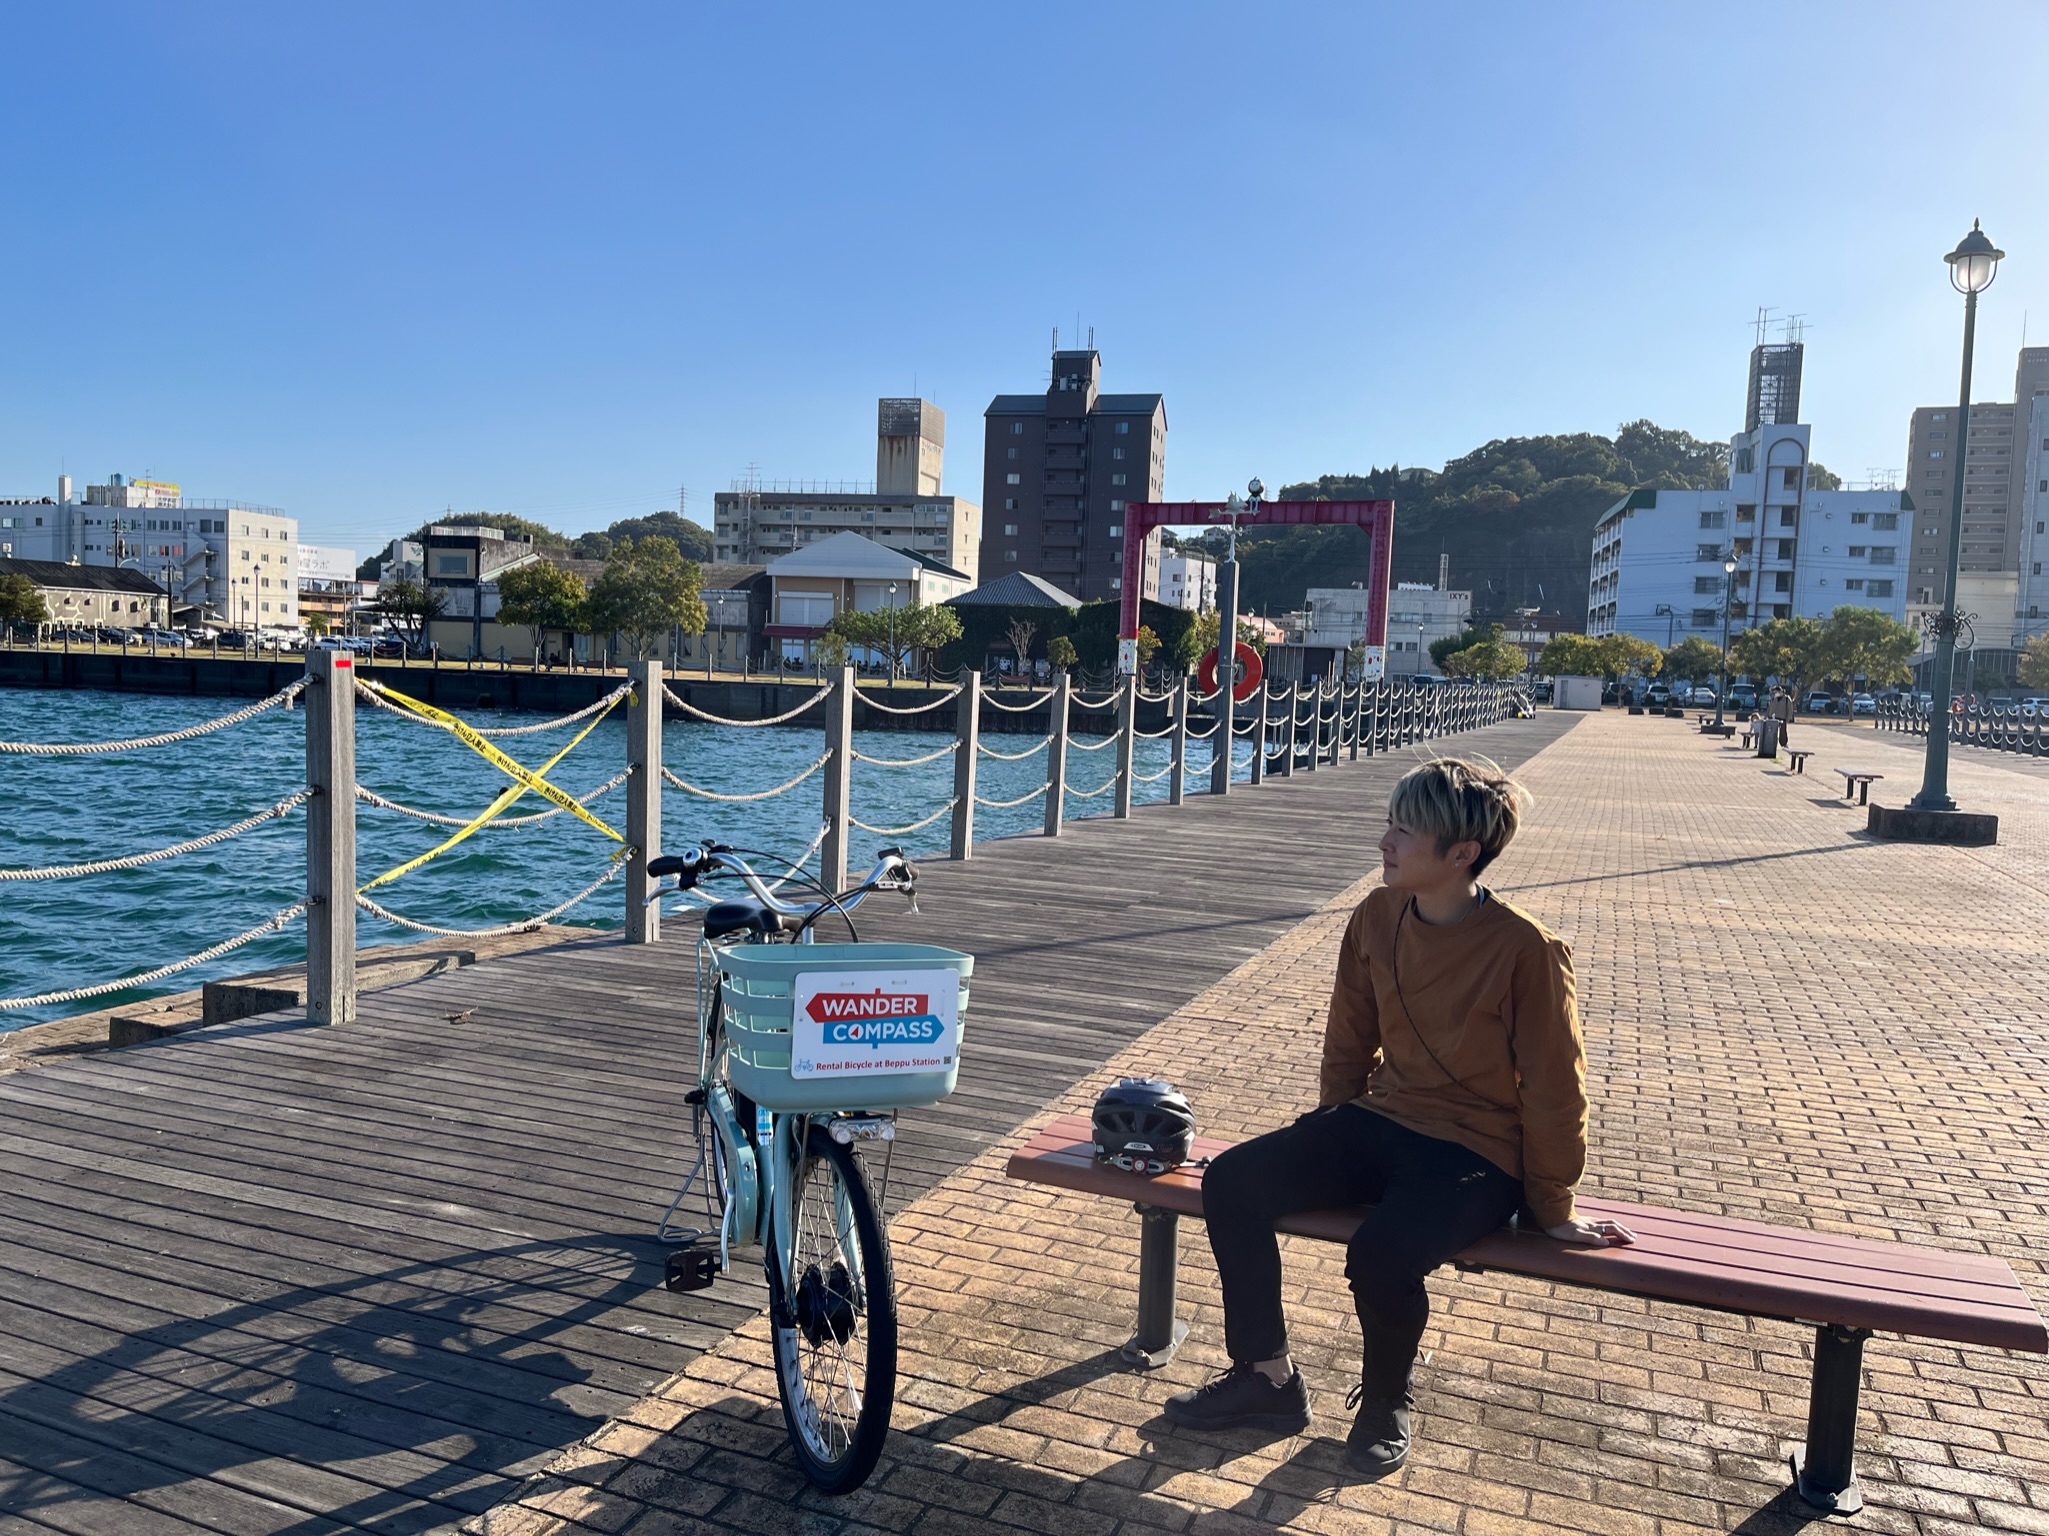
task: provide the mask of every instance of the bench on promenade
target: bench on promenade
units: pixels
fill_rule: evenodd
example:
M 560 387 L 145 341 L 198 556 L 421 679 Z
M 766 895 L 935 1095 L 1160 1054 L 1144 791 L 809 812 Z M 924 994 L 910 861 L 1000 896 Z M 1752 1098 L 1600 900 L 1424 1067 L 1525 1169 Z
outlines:
M 1804 775 L 1804 766 L 1806 761 L 1812 754 L 1812 749 L 1794 749 L 1787 747 L 1786 752 L 1790 762 L 1789 772 L 1799 775 Z
M 1859 769 L 1837 768 L 1835 772 L 1845 778 L 1844 799 L 1849 800 L 1854 793 L 1857 805 L 1868 804 L 1868 795 L 1871 784 L 1884 778 L 1884 773 Z
M 1700 731 L 1704 734 L 1712 734 L 1726 738 L 1735 734 L 1736 726 L 1728 723 L 1716 724 L 1713 715 L 1703 713 L 1696 715 Z
M 1583 1216 L 1621 1220 L 1637 1237 L 1630 1247 L 1573 1247 L 1512 1225 L 1478 1241 L 1453 1260 L 1459 1271 L 1512 1273 L 1600 1290 L 1812 1325 L 1816 1329 L 1805 1456 L 1792 1459 L 1794 1482 L 1804 1501 L 1821 1510 L 1846 1514 L 1862 1507 L 1853 1462 L 1863 1342 L 1874 1330 L 1971 1345 L 2049 1354 L 2049 1331 L 2007 1264 L 2000 1259 L 1582 1197 L 1577 1203 Z M 1148 1369 L 1170 1361 L 1187 1331 L 1176 1315 L 1179 1217 L 1202 1215 L 1201 1167 L 1190 1165 L 1151 1179 L 1095 1162 L 1089 1118 L 1072 1114 L 1054 1119 L 1009 1159 L 1005 1174 L 1014 1179 L 1133 1203 L 1141 1217 L 1137 1331 L 1121 1352 L 1130 1363 Z M 1284 1233 L 1341 1244 L 1349 1241 L 1363 1214 L 1357 1209 L 1304 1212 L 1279 1223 Z M 1214 1158 L 1231 1143 L 1198 1137 L 1191 1157 Z

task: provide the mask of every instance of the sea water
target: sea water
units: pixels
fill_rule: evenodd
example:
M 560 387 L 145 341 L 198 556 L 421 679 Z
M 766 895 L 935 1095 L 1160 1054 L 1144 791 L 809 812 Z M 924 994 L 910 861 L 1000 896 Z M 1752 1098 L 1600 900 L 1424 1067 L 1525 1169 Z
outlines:
M 28 996 L 145 973 L 257 926 L 304 897 L 305 817 L 303 806 L 224 843 L 129 871 L 45 881 L 0 880 L 0 999 Z M 304 713 L 275 708 L 238 725 L 172 745 L 101 755 L 0 755 L 0 871 L 119 858 L 190 840 L 238 822 L 286 798 L 305 784 Z M 370 896 L 393 912 L 444 928 L 477 929 L 523 920 L 558 905 L 600 876 L 619 843 L 567 813 L 526 828 L 483 830 Z M 511 780 L 449 733 L 377 709 L 357 713 L 357 778 L 364 788 L 408 806 L 467 819 L 481 811 Z M 167 698 L 93 691 L 0 690 L 0 742 L 87 742 L 157 735 L 215 719 L 240 707 L 219 698 Z M 694 786 L 722 794 L 753 794 L 795 777 L 825 751 L 819 727 L 736 728 L 672 719 L 664 725 L 664 765 Z M 664 792 L 662 845 L 670 851 L 709 839 L 797 858 L 822 827 L 821 773 L 769 800 L 712 801 L 669 785 Z M 194 988 L 207 980 L 304 960 L 303 917 L 234 951 L 151 984 L 84 1001 L 0 1012 L 0 1030 Z M 910 768 L 855 762 L 851 814 L 874 827 L 897 828 L 927 818 L 953 797 L 953 753 Z M 432 848 L 454 830 L 357 803 L 359 884 Z M 623 704 L 550 772 L 549 780 L 578 797 L 613 777 L 627 762 Z M 1084 795 L 1111 780 L 1117 751 L 1095 736 L 1075 736 L 1067 766 L 1069 819 L 1109 814 L 1115 794 Z M 1045 750 L 1014 762 L 982 757 L 976 791 L 984 801 L 1012 801 L 1046 782 Z M 850 873 L 860 873 L 879 848 L 896 842 L 916 856 L 946 856 L 951 818 L 943 815 L 917 832 L 850 836 Z M 948 745 L 950 732 L 858 731 L 855 749 L 872 758 L 918 758 Z M 1028 834 L 1043 827 L 1043 795 L 1010 809 L 977 808 L 976 840 Z M 624 879 L 616 879 L 556 921 L 603 929 L 623 924 Z M 495 739 L 513 758 L 537 768 L 581 728 Z M 358 942 L 366 946 L 427 938 L 359 911 Z M 1169 764 L 1165 738 L 1138 740 L 1134 775 L 1157 774 Z M 623 787 L 591 803 L 592 814 L 623 835 L 627 804 Z M 1191 784 L 1207 785 L 1208 742 L 1189 742 Z M 533 723 L 540 717 L 479 710 L 472 723 L 487 727 Z M 1022 752 L 1034 736 L 986 733 L 984 743 L 996 752 Z M 1135 803 L 1166 799 L 1169 779 L 1134 784 Z M 540 796 L 527 792 L 503 813 L 512 818 L 549 809 Z

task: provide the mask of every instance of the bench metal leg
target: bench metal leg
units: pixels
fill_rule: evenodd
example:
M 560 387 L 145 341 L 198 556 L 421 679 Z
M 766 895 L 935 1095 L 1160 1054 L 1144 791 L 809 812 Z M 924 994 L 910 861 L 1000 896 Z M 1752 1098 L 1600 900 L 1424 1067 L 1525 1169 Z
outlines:
M 1154 1369 L 1171 1361 L 1187 1334 L 1187 1325 L 1177 1318 L 1178 1213 L 1138 1204 L 1134 1207 L 1141 1217 L 1141 1235 L 1138 1322 L 1136 1334 L 1119 1350 L 1125 1361 L 1141 1369 Z
M 1863 1343 L 1871 1330 L 1824 1324 L 1817 1326 L 1805 1455 L 1791 1457 L 1795 1486 L 1802 1500 L 1824 1513 L 1850 1515 L 1862 1508 L 1862 1497 L 1853 1471 Z

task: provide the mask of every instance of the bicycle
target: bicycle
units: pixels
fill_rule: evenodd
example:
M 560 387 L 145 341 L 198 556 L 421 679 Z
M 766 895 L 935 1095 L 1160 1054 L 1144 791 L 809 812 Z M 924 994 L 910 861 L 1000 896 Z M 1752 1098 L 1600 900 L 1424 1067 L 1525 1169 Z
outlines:
M 660 1223 L 663 1238 L 681 1243 L 668 1257 L 666 1283 L 673 1290 L 703 1290 L 732 1265 L 733 1249 L 759 1246 L 766 1275 L 777 1386 L 791 1443 L 806 1478 L 829 1496 L 852 1492 L 865 1482 L 879 1460 L 893 1406 L 898 1335 L 893 1273 L 881 1209 L 856 1148 L 877 1141 L 893 1152 L 898 1110 L 935 1104 L 954 1088 L 973 957 L 933 945 L 860 942 L 851 913 L 873 891 L 902 892 L 915 910 L 915 870 L 899 848 L 886 849 L 859 884 L 836 894 L 792 867 L 779 883 L 809 885 L 817 900 L 786 901 L 748 865 L 740 849 L 711 843 L 650 861 L 649 874 L 677 880 L 650 899 L 693 890 L 705 879 L 737 878 L 751 894 L 706 906 L 698 966 L 698 1066 L 690 1104 L 699 1160 Z M 671 1229 L 670 1220 L 707 1165 L 712 1176 L 703 1185 L 708 1207 L 716 1191 L 716 1247 L 712 1228 Z M 814 926 L 830 912 L 847 923 L 850 943 L 814 943 Z

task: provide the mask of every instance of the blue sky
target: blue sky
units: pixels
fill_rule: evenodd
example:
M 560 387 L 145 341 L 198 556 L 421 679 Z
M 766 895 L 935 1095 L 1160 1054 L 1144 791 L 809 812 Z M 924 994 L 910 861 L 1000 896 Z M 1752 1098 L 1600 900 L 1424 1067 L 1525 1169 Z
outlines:
M 1717 438 L 1739 428 L 1751 316 L 1761 304 L 1808 317 L 1805 404 L 1818 458 L 1851 480 L 1902 464 L 1910 408 L 1955 398 L 1961 308 L 1939 260 L 1978 216 L 2011 255 L 1981 309 L 1977 397 L 2009 399 L 2021 331 L 2049 343 L 2049 11 L 2036 0 L 1984 0 L 1960 14 L 1921 4 L 1022 5 L 46 5 L 0 0 L 0 496 L 121 472 L 286 508 L 310 541 L 370 548 L 448 507 L 519 513 L 573 532 L 690 498 L 692 516 L 753 463 L 769 478 L 871 476 L 875 398 L 918 391 L 949 413 L 948 490 L 979 496 L 982 412 L 993 393 L 1043 388 L 1051 329 L 1094 325 L 1109 388 L 1167 395 L 1167 495 L 1181 499 L 1393 462 L 1433 465 L 1497 436 L 1593 429 L 1641 416 Z

